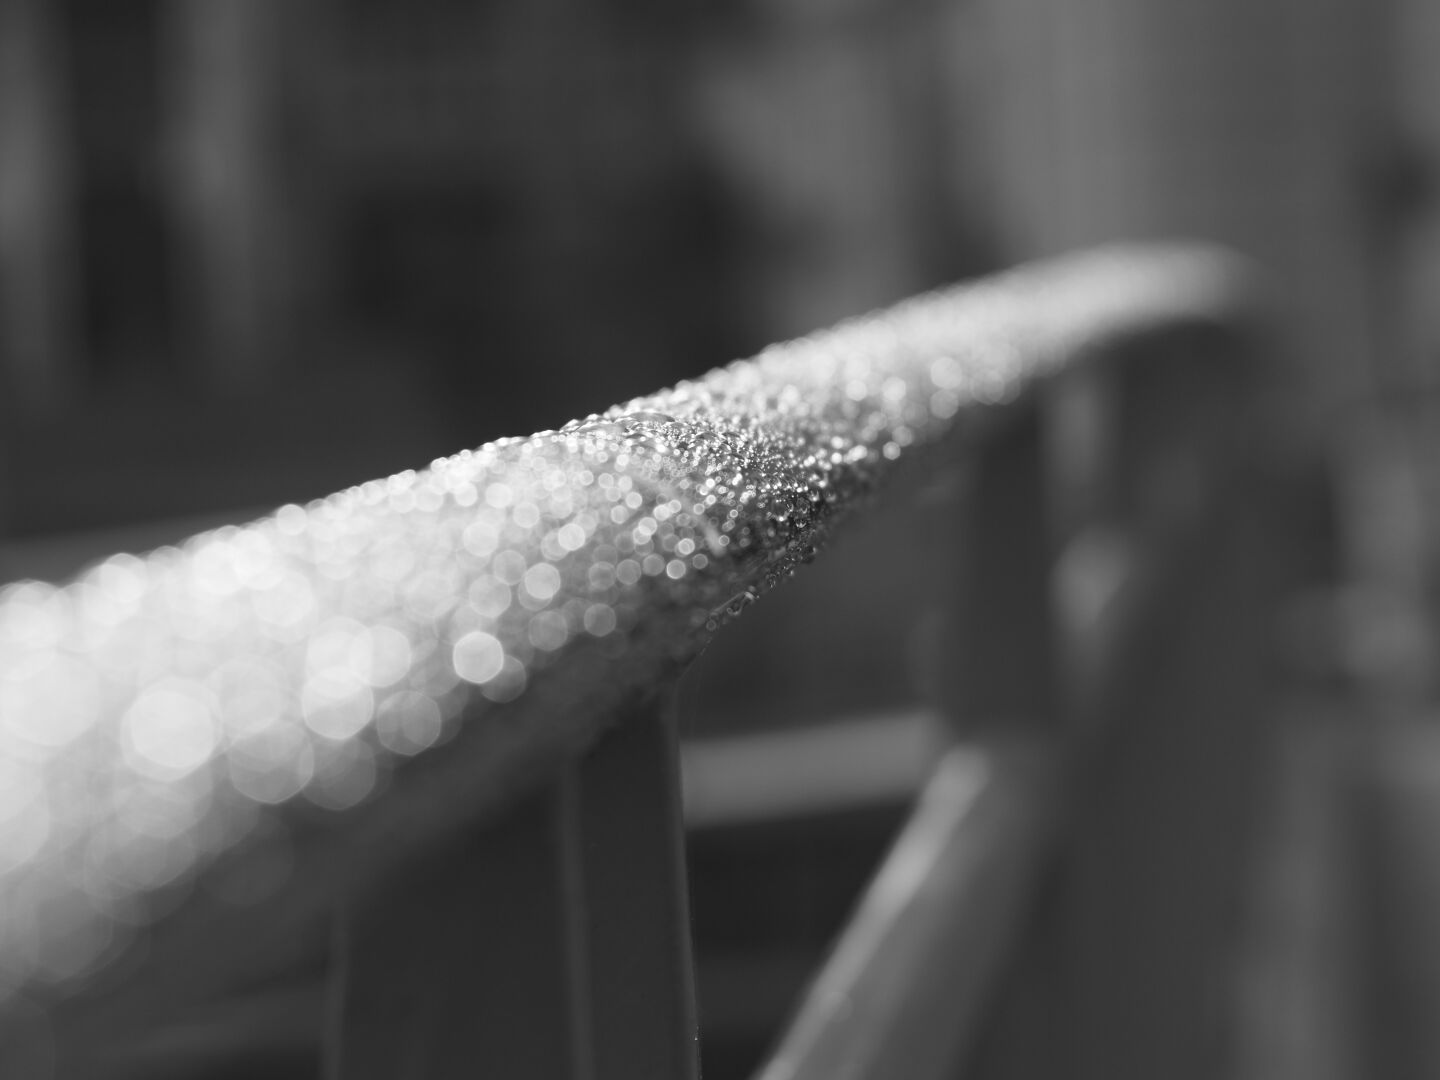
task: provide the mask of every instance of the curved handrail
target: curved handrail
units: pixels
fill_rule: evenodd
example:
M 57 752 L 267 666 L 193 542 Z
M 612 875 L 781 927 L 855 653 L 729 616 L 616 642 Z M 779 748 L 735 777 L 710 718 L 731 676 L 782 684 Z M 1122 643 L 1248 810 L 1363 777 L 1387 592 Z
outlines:
M 238 527 L 223 528 L 141 558 L 115 555 L 61 589 L 28 581 L 0 591 L 0 997 L 83 981 L 160 913 L 176 908 L 200 868 L 217 863 L 204 902 L 241 911 L 265 890 L 256 855 L 280 829 L 300 853 L 280 890 L 300 919 L 397 850 L 493 806 L 590 739 L 619 701 L 670 675 L 743 608 L 795 570 L 903 462 L 1014 399 L 1100 338 L 1182 318 L 1213 318 L 1247 304 L 1246 272 L 1229 257 L 1201 249 L 1115 249 L 1044 263 L 909 301 L 549 432 L 497 442 Z M 249 940 L 215 945 L 242 954 L 257 947 Z

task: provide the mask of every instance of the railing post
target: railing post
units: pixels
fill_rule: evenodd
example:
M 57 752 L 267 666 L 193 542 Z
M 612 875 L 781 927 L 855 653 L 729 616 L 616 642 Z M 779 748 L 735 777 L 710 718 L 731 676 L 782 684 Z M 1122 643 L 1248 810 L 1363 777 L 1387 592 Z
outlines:
M 1139 336 L 1114 348 L 1106 360 L 1116 411 L 1107 483 L 1081 545 L 1109 536 L 1123 564 L 1117 602 L 1087 630 L 1100 644 L 1074 703 L 1077 733 L 1073 821 L 1063 862 L 1064 933 L 1072 966 L 1069 1008 L 1076 1044 L 1065 1074 L 1082 1078 L 1201 1077 L 1223 1069 L 1230 970 L 1248 823 L 1267 749 L 1265 677 L 1269 600 L 1276 586 L 1269 538 L 1256 529 L 1258 467 L 1240 456 L 1253 392 L 1241 398 L 1250 344 L 1244 331 L 1192 325 Z
M 972 1066 L 979 1077 L 1155 1075 L 1171 1044 L 1210 1049 L 1218 968 L 1204 953 L 1221 947 L 1226 894 L 1235 884 L 1244 809 L 1263 748 L 1255 678 L 1263 663 L 1265 573 L 1243 511 L 1253 494 L 1236 464 L 1234 433 L 1243 429 L 1236 395 L 1244 337 L 1192 325 L 1107 344 L 1099 363 L 1054 382 L 1025 409 L 1021 422 L 980 447 L 965 523 L 958 615 L 962 625 L 946 707 L 960 739 L 994 747 L 1028 735 L 1064 754 L 1066 811 L 1059 830 L 1060 858 L 1037 892 L 1036 907 Z
M 349 913 L 337 946 L 326 1052 L 330 1080 L 504 1076 L 516 1080 L 682 1080 L 697 1075 L 696 1030 L 673 698 L 668 689 L 628 708 L 589 752 L 557 779 L 509 812 L 420 861 L 384 894 Z
M 583 934 L 588 942 L 587 962 L 594 1080 L 691 1080 L 698 1076 L 697 1020 L 693 974 L 674 690 L 669 688 L 622 719 L 582 763 L 579 796 L 581 873 L 584 890 Z
M 512 808 L 502 820 L 487 823 L 397 874 L 387 891 L 347 911 L 336 946 L 325 1051 L 327 1080 L 485 1076 L 588 1080 L 588 1019 L 580 926 L 574 912 L 580 902 L 574 780 L 569 774 Z
M 940 687 L 942 705 L 958 736 L 1036 734 L 1052 730 L 1056 717 L 1055 649 L 1050 584 L 1052 549 L 1040 402 L 1032 400 L 1017 407 L 1017 414 L 972 450 L 973 470 L 961 511 L 961 547 L 951 640 L 946 646 L 949 676 Z
M 969 453 L 973 466 L 968 490 L 959 502 L 961 547 L 952 620 L 953 635 L 946 647 L 949 675 L 940 688 L 942 707 L 955 740 L 992 753 L 1056 754 L 1063 740 L 1060 667 L 1052 579 L 1055 545 L 1054 455 L 1048 440 L 1052 403 L 1036 394 Z M 992 1080 L 999 1078 L 1066 1075 L 1074 1040 L 1065 990 L 1068 966 L 1053 873 L 1037 865 L 1029 871 L 1043 875 L 1032 915 L 1014 920 L 1018 938 L 1001 951 L 1008 959 L 988 1021 L 975 1033 L 965 1074 Z

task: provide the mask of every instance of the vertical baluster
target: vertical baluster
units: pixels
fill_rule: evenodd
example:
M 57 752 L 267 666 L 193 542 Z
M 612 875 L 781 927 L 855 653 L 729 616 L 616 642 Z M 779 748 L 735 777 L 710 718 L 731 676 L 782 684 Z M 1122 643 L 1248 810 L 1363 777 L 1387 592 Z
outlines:
M 1094 667 L 1097 677 L 1076 707 L 1085 717 L 1073 836 L 1064 865 L 1067 945 L 1073 961 L 1072 1011 L 1078 1042 L 1068 1075 L 1101 1078 L 1213 1075 L 1225 1050 L 1227 971 L 1247 817 L 1266 741 L 1262 682 L 1268 588 L 1262 551 L 1250 526 L 1251 478 L 1235 468 L 1233 435 L 1249 403 L 1239 397 L 1242 346 L 1234 335 L 1179 327 L 1120 346 L 1109 359 L 1118 381 L 1116 426 L 1108 489 L 1096 508 L 1103 524 L 1135 556 L 1121 611 L 1099 629 L 1103 651 Z
M 684 1080 L 698 1076 L 695 1007 L 673 690 L 668 690 L 634 708 L 584 761 L 580 791 L 581 840 L 589 982 L 594 1046 L 594 1080 Z
M 942 703 L 956 739 L 991 753 L 1014 753 L 1056 746 L 1064 736 L 1052 579 L 1055 548 L 1054 455 L 1047 441 L 1050 403 L 1037 396 L 972 452 L 974 467 L 970 489 L 958 510 L 963 514 L 953 639 L 948 648 L 950 677 L 942 690 Z M 1010 943 L 1010 957 L 987 1025 L 977 1033 L 967 1074 L 988 1079 L 1066 1075 L 1073 1040 L 1065 990 L 1068 972 L 1059 895 L 1052 871 L 1036 866 L 1028 872 L 1042 874 L 1033 916 L 1012 923 L 1025 939 Z M 1045 853 L 1031 851 L 1016 856 L 1042 859 Z
M 589 1080 L 583 956 L 574 911 L 581 902 L 578 874 L 574 775 L 567 775 L 514 807 L 501 819 L 485 824 L 395 875 L 379 895 L 359 899 L 351 905 L 337 945 L 336 995 L 326 1047 L 327 1076 L 335 1080 L 420 1080 L 424 1078 L 501 1076 L 518 1080 Z
M 682 1080 L 696 1076 L 696 1034 L 673 696 L 668 689 L 622 711 L 594 748 L 541 791 L 395 876 L 379 894 L 352 903 L 338 932 L 326 1045 L 326 1073 L 333 1080 L 502 1076 L 510 1080 Z
M 1016 413 L 972 451 L 973 469 L 968 497 L 962 507 L 962 544 L 952 637 L 947 647 L 950 677 L 940 687 L 943 708 L 960 737 L 1049 731 L 1056 717 L 1050 566 L 1053 554 L 1047 503 L 1046 456 L 1041 440 L 1042 410 L 1034 399 L 1018 407 Z

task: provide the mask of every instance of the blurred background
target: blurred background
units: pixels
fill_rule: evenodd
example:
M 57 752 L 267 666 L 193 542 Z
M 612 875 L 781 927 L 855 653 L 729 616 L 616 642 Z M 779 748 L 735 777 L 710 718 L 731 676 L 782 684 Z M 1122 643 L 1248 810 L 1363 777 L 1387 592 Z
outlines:
M 7 400 L 3 526 L 11 538 L 306 497 L 495 438 L 548 428 L 922 287 L 994 264 L 957 170 L 976 151 L 950 54 L 965 45 L 949 4 L 820 11 L 648 3 L 353 2 L 6 0 L 0 32 L 0 311 L 0 355 Z
M 1032 256 L 1118 238 L 1183 235 L 1221 240 L 1261 259 L 1284 289 L 1311 419 L 1432 383 L 1438 330 L 1427 300 L 1440 263 L 1430 172 L 1440 120 L 1431 53 L 1440 20 L 1423 0 L 1221 3 L 1196 11 L 1170 0 L 750 0 L 746 3 L 388 0 L 5 0 L 0 6 L 0 535 L 12 540 L 302 499 L 496 437 L 546 428 L 919 289 Z
M 545 429 L 918 290 L 1036 256 L 1118 239 L 1179 236 L 1221 241 L 1265 268 L 1285 329 L 1289 436 L 1317 447 L 1339 480 L 1346 587 L 1325 603 L 1355 616 L 1341 665 L 1417 715 L 1428 710 L 1440 485 L 1440 218 L 1432 195 L 1440 122 L 1440 6 L 1421 0 L 688 0 L 127 0 L 0 0 L 0 578 L 60 578 L 110 550 L 139 550 L 504 436 Z M 896 709 L 915 698 L 916 648 L 950 537 L 924 517 L 872 524 L 753 616 L 754 631 L 720 643 L 693 680 L 699 733 L 727 732 L 782 718 Z M 924 761 L 899 713 L 893 804 L 817 831 L 715 834 L 695 848 L 703 1007 L 718 1031 L 707 1076 L 741 1075 L 759 1053 L 880 852 Z M 736 882 L 769 882 L 748 907 Z

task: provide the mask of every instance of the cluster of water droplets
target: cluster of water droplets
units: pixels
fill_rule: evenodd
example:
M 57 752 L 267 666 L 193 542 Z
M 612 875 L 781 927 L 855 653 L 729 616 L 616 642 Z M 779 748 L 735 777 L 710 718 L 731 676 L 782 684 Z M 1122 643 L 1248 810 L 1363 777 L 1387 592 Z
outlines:
M 548 432 L 498 442 L 383 479 L 141 557 L 115 555 L 63 587 L 25 581 L 0 590 L 0 991 L 84 976 L 181 894 L 195 871 L 287 804 L 340 812 L 380 795 L 399 764 L 444 742 L 463 725 L 482 725 L 545 682 L 551 704 L 639 686 L 695 654 L 713 632 L 813 556 L 839 517 L 873 491 L 896 460 L 940 437 L 966 409 L 1010 400 L 1027 377 L 1061 354 L 1060 344 L 1113 308 L 1131 309 L 1152 282 L 1150 268 L 1116 261 L 1054 267 L 919 299 Z M 523 717 L 529 725 L 557 723 L 554 709 Z

